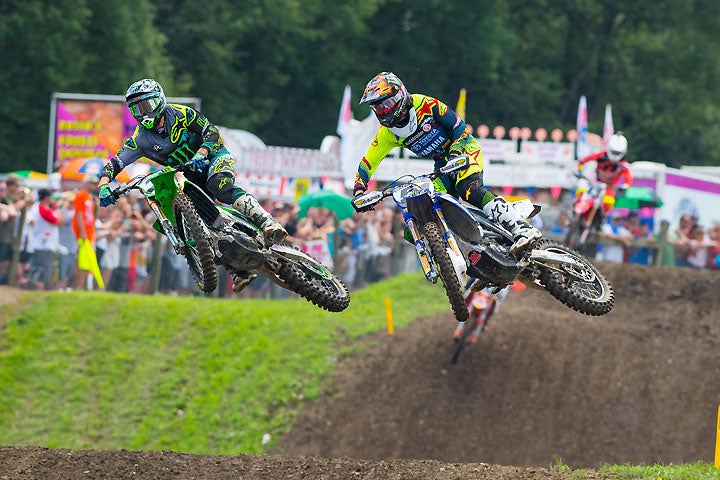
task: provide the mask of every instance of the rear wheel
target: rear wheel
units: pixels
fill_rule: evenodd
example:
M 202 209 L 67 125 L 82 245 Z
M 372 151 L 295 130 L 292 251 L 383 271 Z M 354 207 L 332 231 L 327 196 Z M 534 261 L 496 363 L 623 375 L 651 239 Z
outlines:
M 278 255 L 281 266 L 276 275 L 288 288 L 314 304 L 329 311 L 338 312 L 345 310 L 350 302 L 350 295 L 345 285 L 324 265 L 306 254 L 302 262 L 291 262 Z M 286 241 L 283 245 L 290 246 Z
M 217 286 L 217 272 L 214 260 L 214 252 L 205 231 L 201 220 L 190 198 L 179 192 L 173 201 L 174 212 L 178 236 L 184 245 L 184 255 L 198 287 L 205 293 L 212 293 Z
M 429 222 L 424 225 L 423 232 L 426 244 L 430 250 L 437 266 L 448 298 L 456 319 L 460 322 L 467 320 L 469 316 L 468 311 L 463 294 L 463 288 L 457 275 L 451 259 L 448 253 L 439 227 L 434 222 Z
M 584 314 L 594 316 L 603 315 L 611 311 L 614 306 L 614 295 L 611 285 L 591 262 L 563 244 L 545 239 L 543 239 L 536 244 L 535 249 L 548 251 L 571 257 L 578 262 L 581 266 L 563 265 L 556 270 L 543 265 L 539 278 L 540 282 L 547 292 L 564 304 Z

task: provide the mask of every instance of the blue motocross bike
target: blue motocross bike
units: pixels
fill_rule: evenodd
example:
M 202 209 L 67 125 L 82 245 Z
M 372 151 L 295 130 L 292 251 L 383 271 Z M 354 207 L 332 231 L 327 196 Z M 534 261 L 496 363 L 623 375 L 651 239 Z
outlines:
M 433 180 L 441 175 L 454 174 L 467 168 L 470 160 L 464 155 L 449 160 L 446 165 L 433 173 L 416 176 L 404 174 L 381 190 L 367 192 L 354 198 L 353 205 L 358 212 L 371 210 L 387 197 L 391 197 L 401 210 L 405 224 L 411 236 L 425 278 L 434 285 L 440 278 L 456 319 L 462 322 L 468 320 L 469 314 L 464 295 L 464 286 L 468 276 L 477 279 L 473 285 L 473 291 L 493 286 L 496 292 L 518 280 L 533 288 L 544 290 L 564 304 L 586 315 L 597 316 L 610 312 L 614 305 L 614 294 L 611 286 L 593 263 L 564 244 L 543 238 L 517 256 L 509 251 L 514 236 L 481 210 L 446 193 L 436 191 Z M 524 218 L 531 218 L 541 210 L 528 199 L 512 203 Z

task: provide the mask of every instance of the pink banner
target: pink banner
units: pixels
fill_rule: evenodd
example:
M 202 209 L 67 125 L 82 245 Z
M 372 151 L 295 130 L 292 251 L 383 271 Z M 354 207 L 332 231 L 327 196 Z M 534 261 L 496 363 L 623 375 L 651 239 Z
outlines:
M 67 100 L 58 100 L 56 118 L 54 170 L 58 169 L 72 160 L 78 158 L 97 157 L 105 159 L 113 156 L 120 148 L 125 139 L 132 134 L 137 124 L 124 103 L 107 101 Z

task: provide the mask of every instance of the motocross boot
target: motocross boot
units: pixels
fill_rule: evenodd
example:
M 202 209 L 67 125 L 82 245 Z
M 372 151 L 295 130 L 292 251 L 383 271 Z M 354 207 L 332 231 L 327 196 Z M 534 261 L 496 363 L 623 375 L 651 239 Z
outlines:
M 482 208 L 485 213 L 513 234 L 513 244 L 509 249 L 512 254 L 520 253 L 530 247 L 542 237 L 541 232 L 521 217 L 511 204 L 506 201 L 503 197 L 497 196 Z
M 235 200 L 233 207 L 238 211 L 248 217 L 262 229 L 265 239 L 272 244 L 281 242 L 288 235 L 284 227 L 267 212 L 259 203 L 256 198 L 251 195 L 246 193 Z

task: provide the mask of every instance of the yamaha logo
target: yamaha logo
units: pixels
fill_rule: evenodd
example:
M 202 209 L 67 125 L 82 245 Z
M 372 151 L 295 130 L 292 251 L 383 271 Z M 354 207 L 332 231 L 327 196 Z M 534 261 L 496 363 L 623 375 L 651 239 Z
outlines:
M 425 132 L 429 132 L 431 129 L 432 128 L 430 124 L 428 123 L 427 123 L 422 126 L 422 130 Z
M 468 256 L 468 260 L 474 265 L 475 265 L 479 262 L 482 257 L 480 253 L 476 251 L 472 251 Z

